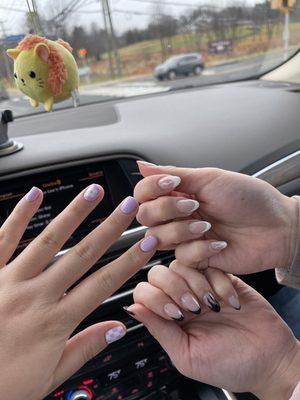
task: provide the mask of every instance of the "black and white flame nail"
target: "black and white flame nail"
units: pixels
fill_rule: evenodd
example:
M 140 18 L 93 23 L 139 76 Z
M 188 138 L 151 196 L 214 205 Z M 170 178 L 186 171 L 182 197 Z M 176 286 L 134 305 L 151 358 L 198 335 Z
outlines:
M 220 304 L 210 292 L 208 292 L 208 293 L 204 295 L 203 300 L 206 305 L 213 311 L 216 312 L 220 312 L 221 309 Z

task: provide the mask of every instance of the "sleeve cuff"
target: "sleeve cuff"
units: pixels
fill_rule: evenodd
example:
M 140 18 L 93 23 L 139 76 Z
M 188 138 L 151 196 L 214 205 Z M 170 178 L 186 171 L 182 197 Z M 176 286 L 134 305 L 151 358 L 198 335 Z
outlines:
M 289 399 L 292 400 L 299 400 L 300 398 L 300 382 L 299 382 L 294 391 L 291 398 Z
M 300 289 L 300 241 L 298 240 L 295 253 L 294 258 L 290 267 L 288 268 L 276 268 L 275 271 L 277 280 L 279 284 Z M 300 216 L 299 218 L 300 212 L 300 196 L 294 196 L 298 203 L 298 217 L 297 215 L 298 223 L 297 221 L 298 229 L 298 233 L 297 237 L 300 239 Z

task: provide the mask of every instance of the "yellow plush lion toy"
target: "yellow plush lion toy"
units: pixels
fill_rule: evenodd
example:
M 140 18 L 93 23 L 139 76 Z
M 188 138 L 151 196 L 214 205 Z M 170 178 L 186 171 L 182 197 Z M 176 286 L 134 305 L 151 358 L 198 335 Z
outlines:
M 39 102 L 43 104 L 46 111 L 51 111 L 54 103 L 62 101 L 70 97 L 77 91 L 79 81 L 77 64 L 72 54 L 72 49 L 70 45 L 62 40 L 52 41 L 45 38 L 33 35 L 28 35 L 18 44 L 17 48 L 7 50 L 7 54 L 14 59 L 14 76 L 18 88 L 29 97 L 31 105 L 38 108 Z

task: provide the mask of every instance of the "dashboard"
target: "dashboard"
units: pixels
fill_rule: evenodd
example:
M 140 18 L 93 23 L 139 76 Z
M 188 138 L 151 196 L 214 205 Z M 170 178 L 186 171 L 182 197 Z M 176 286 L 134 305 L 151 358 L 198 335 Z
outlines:
M 300 146 L 300 100 L 299 87 L 291 84 L 266 82 L 256 80 L 131 99 L 119 100 L 58 111 L 54 113 L 28 116 L 16 119 L 9 128 L 10 136 L 15 137 L 25 146 L 22 151 L 0 159 L 0 225 L 5 220 L 20 197 L 34 184 L 44 190 L 45 200 L 41 208 L 29 225 L 15 256 L 49 223 L 82 188 L 92 181 L 104 186 L 106 194 L 103 202 L 77 230 L 56 257 L 60 257 L 96 225 L 102 221 L 123 198 L 131 194 L 140 177 L 136 163 L 137 158 L 161 164 L 196 167 L 213 166 L 248 173 L 269 181 L 284 192 L 295 195 L 300 186 L 298 173 L 300 156 L 297 151 Z M 74 333 L 95 322 L 110 319 L 122 320 L 128 328 L 128 336 L 90 361 L 63 385 L 47 397 L 47 400 L 124 400 L 151 399 L 193 400 L 236 399 L 234 395 L 222 390 L 188 380 L 178 373 L 156 341 L 150 336 L 142 326 L 123 312 L 122 307 L 132 303 L 132 290 L 139 281 L 146 280 L 147 272 L 153 265 L 160 264 L 168 265 L 173 259 L 172 251 L 163 251 L 156 254 L 150 262 L 111 297 L 83 321 Z M 118 256 L 145 234 L 146 229 L 135 221 L 88 273 L 93 272 Z M 255 274 L 245 278 L 267 297 L 276 292 L 279 288 L 274 279 L 261 279 L 259 284 Z

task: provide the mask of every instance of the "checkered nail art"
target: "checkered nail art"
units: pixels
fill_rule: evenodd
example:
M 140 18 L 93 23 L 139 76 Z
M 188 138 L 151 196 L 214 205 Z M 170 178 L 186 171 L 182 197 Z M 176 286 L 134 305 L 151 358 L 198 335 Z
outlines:
M 126 332 L 124 328 L 122 326 L 118 326 L 111 329 L 106 332 L 105 337 L 107 344 L 113 343 L 114 342 L 120 339 L 125 336 Z

